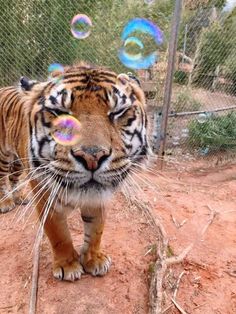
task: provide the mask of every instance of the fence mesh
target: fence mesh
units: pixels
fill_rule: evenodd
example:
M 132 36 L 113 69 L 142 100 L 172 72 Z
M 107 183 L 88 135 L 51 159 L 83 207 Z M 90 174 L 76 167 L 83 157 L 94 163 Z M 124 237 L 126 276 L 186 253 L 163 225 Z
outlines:
M 200 7 L 190 10 L 185 7 L 183 12 L 181 28 L 179 36 L 178 49 L 176 61 L 176 67 L 171 110 L 169 120 L 169 141 L 173 146 L 177 147 L 184 144 L 192 151 L 202 155 L 215 154 L 219 151 L 226 150 L 231 150 L 236 148 L 236 77 L 235 65 L 236 41 L 234 34 L 236 30 L 236 10 L 231 11 L 225 10 L 226 3 L 222 2 L 220 7 L 217 7 L 217 1 L 208 7 Z
M 121 33 L 124 27 L 131 18 L 137 17 L 148 18 L 158 25 L 164 33 L 165 40 L 158 52 L 159 57 L 158 62 L 149 69 L 136 71 L 141 80 L 147 97 L 148 109 L 153 121 L 152 144 L 157 150 L 159 143 L 161 114 L 163 101 L 163 92 L 167 66 L 168 42 L 170 35 L 171 20 L 174 8 L 174 1 L 168 0 L 157 1 L 131 0 L 82 0 L 78 1 L 56 0 L 32 0 L 6 1 L 0 0 L 0 86 L 6 86 L 17 82 L 22 75 L 35 79 L 45 79 L 48 75 L 47 70 L 48 66 L 55 62 L 62 64 L 71 64 L 80 60 L 106 66 L 118 72 L 130 72 L 121 63 L 118 57 L 118 51 L 121 46 Z M 175 152 L 176 147 L 205 155 L 211 152 L 216 152 L 223 149 L 234 149 L 236 145 L 236 36 L 236 9 L 226 10 L 227 1 L 209 1 L 185 1 L 183 10 L 179 37 L 171 105 L 168 122 L 167 146 Z M 71 20 L 78 12 L 89 16 L 93 24 L 91 33 L 88 38 L 81 40 L 74 38 L 71 33 Z

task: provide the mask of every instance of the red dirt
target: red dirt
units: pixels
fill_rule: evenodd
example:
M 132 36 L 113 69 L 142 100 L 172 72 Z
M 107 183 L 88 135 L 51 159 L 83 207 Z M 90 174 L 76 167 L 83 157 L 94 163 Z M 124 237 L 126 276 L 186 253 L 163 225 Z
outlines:
M 142 183 L 142 192 L 135 192 L 138 198 L 143 201 L 148 202 L 160 219 L 167 232 L 171 249 L 177 255 L 191 243 L 199 239 L 188 256 L 181 265 L 175 266 L 167 273 L 164 288 L 167 294 L 165 308 L 171 304 L 170 297 L 173 292 L 177 278 L 182 271 L 186 271 L 180 283 L 176 300 L 187 313 L 206 314 L 236 314 L 236 277 L 230 276 L 228 272 L 236 270 L 236 165 L 206 167 L 206 163 L 200 162 L 183 162 L 173 164 L 160 174 L 153 175 L 147 173 L 142 177 L 152 183 Z M 105 277 L 95 278 L 85 274 L 80 281 L 74 283 L 60 282 L 53 279 L 51 269 L 51 257 L 48 242 L 44 238 L 41 250 L 37 313 L 63 314 L 68 313 L 100 314 L 111 313 L 131 313 L 140 314 L 148 312 L 148 279 L 151 274 L 153 257 L 151 253 L 145 255 L 151 245 L 155 244 L 154 231 L 143 214 L 126 202 L 120 193 L 111 203 L 107 212 L 107 221 L 103 241 L 103 248 L 113 258 L 113 264 L 109 273 Z M 28 308 L 31 285 L 32 265 L 32 249 L 36 232 L 35 224 L 22 222 L 15 225 L 11 222 L 16 212 L 11 212 L 0 217 L 1 231 L 0 241 L 1 255 L 0 313 L 28 313 Z M 74 212 L 70 220 L 71 230 L 75 245 L 78 249 L 82 241 L 82 224 L 78 212 Z M 201 240 L 199 234 L 208 221 L 210 212 L 208 205 L 217 212 L 215 219 Z M 187 221 L 181 228 L 177 228 L 173 222 L 172 215 L 177 222 Z M 173 305 L 165 313 L 179 313 Z M 158 190 L 155 185 L 159 186 Z

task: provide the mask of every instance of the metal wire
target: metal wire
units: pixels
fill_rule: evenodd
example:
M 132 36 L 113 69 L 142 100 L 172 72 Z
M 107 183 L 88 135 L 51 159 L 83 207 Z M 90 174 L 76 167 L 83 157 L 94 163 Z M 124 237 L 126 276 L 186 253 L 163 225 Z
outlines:
M 87 0 L 74 1 L 60 0 L 20 0 L 16 2 L 0 0 L 0 86 L 16 84 L 21 76 L 27 76 L 31 79 L 45 79 L 48 75 L 47 69 L 50 64 L 57 62 L 63 65 L 72 64 L 81 60 L 91 63 L 106 66 L 118 72 L 130 72 L 120 61 L 118 57 L 118 52 L 121 45 L 121 34 L 124 27 L 131 18 L 138 17 L 148 18 L 157 24 L 165 34 L 165 43 L 158 49 L 159 58 L 157 63 L 147 71 L 132 71 L 141 78 L 142 85 L 147 95 L 148 110 L 153 118 L 154 127 L 152 133 L 152 144 L 158 151 L 160 126 L 160 121 L 162 116 L 163 94 L 163 89 L 166 77 L 168 41 L 173 11 L 173 1 L 169 0 L 147 2 L 143 0 L 101 0 L 97 1 Z M 174 154 L 176 147 L 193 151 L 197 153 L 220 150 L 227 147 L 224 143 L 230 142 L 230 149 L 232 141 L 236 136 L 232 128 L 228 127 L 228 134 L 226 128 L 234 122 L 234 115 L 229 115 L 236 103 L 236 63 L 235 59 L 236 47 L 235 31 L 236 33 L 235 9 L 231 12 L 227 12 L 214 5 L 214 1 L 191 1 L 185 0 L 177 51 L 174 82 L 168 122 L 167 147 L 173 149 Z M 71 33 L 71 20 L 78 12 L 89 16 L 93 24 L 90 37 L 80 40 L 73 37 Z M 203 133 L 196 132 L 199 127 L 203 128 Z M 213 144 L 215 136 L 218 140 L 218 145 Z

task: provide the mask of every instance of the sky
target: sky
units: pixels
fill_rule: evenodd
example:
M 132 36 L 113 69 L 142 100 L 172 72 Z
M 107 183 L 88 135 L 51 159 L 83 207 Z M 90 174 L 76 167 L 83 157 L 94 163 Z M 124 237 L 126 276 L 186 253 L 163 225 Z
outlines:
M 236 5 L 236 0 L 227 0 L 227 2 L 223 10 L 226 11 L 231 11 Z

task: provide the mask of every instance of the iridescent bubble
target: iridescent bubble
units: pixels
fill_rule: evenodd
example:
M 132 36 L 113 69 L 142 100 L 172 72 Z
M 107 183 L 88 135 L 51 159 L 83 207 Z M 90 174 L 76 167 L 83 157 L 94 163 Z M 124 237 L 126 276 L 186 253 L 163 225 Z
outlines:
M 153 65 L 157 60 L 158 56 L 157 51 L 157 47 L 163 43 L 163 34 L 159 27 L 151 21 L 146 19 L 140 18 L 136 18 L 131 20 L 130 20 L 124 28 L 121 37 L 123 45 L 118 54 L 120 60 L 126 67 L 134 69 L 146 69 Z M 127 48 L 131 45 L 127 45 L 127 40 L 129 44 L 131 43 L 140 49 L 139 53 L 131 53 Z
M 128 37 L 124 43 L 124 46 L 126 50 L 126 54 L 128 55 L 135 60 L 140 59 L 142 56 L 142 50 L 144 47 L 142 41 L 135 37 Z
M 81 125 L 79 121 L 74 117 L 69 115 L 60 115 L 60 116 L 56 118 L 53 122 L 53 126 L 51 134 L 53 138 L 58 144 L 66 146 L 72 146 L 78 143 L 80 136 Z
M 58 84 L 61 81 L 63 73 L 64 73 L 64 68 L 61 64 L 57 63 L 52 63 L 54 64 L 50 64 L 48 68 L 49 77 L 48 78 L 49 80 L 53 80 L 54 82 L 54 83 Z
M 71 32 L 74 37 L 78 39 L 84 39 L 88 37 L 90 35 L 91 31 L 92 23 L 90 19 L 87 15 L 83 14 L 76 14 L 78 15 L 74 16 L 71 22 Z
M 187 138 L 189 135 L 189 129 L 188 128 L 184 128 L 183 130 L 182 128 L 181 135 L 182 138 Z
M 175 146 L 179 145 L 180 141 L 180 137 L 178 136 L 174 136 L 172 139 L 172 144 Z
M 210 147 L 203 147 L 205 148 L 201 148 L 199 151 L 200 155 L 204 156 L 208 154 L 210 149 L 208 148 Z
M 208 118 L 208 117 L 206 113 L 200 113 L 197 118 L 197 121 L 202 124 L 206 122 Z
M 154 0 L 144 0 L 144 4 L 145 3 L 149 5 L 154 3 L 156 1 Z

